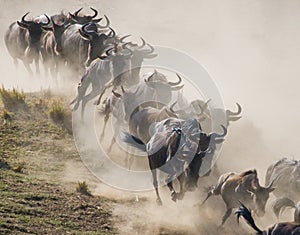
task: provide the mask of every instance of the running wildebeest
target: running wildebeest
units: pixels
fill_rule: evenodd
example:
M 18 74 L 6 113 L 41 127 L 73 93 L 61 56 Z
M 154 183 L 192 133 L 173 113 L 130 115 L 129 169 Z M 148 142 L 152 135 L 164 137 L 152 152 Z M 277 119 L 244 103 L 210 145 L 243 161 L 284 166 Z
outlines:
M 277 179 L 274 183 L 276 189 L 273 194 L 277 197 L 288 197 L 291 199 L 295 201 L 299 200 L 300 190 L 300 161 L 298 160 L 293 160 L 286 158 L 282 158 L 269 166 L 266 174 L 265 181 L 267 185 L 272 179 L 277 178 Z
M 250 211 L 249 210 L 245 205 L 241 204 L 241 207 L 235 212 L 238 221 L 241 216 L 246 220 L 247 224 L 251 226 L 256 232 L 256 234 L 267 235 L 300 235 L 300 223 L 290 222 L 283 222 L 272 225 L 272 226 L 265 230 L 262 230 L 256 226 L 256 225 Z
M 201 205 L 203 205 L 210 196 L 215 195 L 221 195 L 222 198 L 226 205 L 226 211 L 222 219 L 222 226 L 228 218 L 232 212 L 233 208 L 239 208 L 239 201 L 240 201 L 249 205 L 253 208 L 258 216 L 264 215 L 265 211 L 265 206 L 269 197 L 270 192 L 274 190 L 272 187 L 274 181 L 270 182 L 269 186 L 263 187 L 259 184 L 259 182 L 257 175 L 257 170 L 251 170 L 245 171 L 239 174 L 231 172 L 221 175 L 216 185 L 210 188 L 208 192 L 207 196 Z
M 22 61 L 26 68 L 28 72 L 32 75 L 33 73 L 30 65 L 34 60 L 36 68 L 36 73 L 38 74 L 40 73 L 39 66 L 39 62 L 41 47 L 41 38 L 43 31 L 43 27 L 48 25 L 50 22 L 50 18 L 46 15 L 47 22 L 42 22 L 38 19 L 34 20 L 27 20 L 25 19 L 29 12 L 22 16 L 21 21 L 18 21 L 11 24 L 5 34 L 4 40 L 9 53 L 12 57 L 16 66 L 17 66 L 19 58 Z
M 195 177 L 198 173 L 201 164 L 197 164 L 205 155 L 206 151 L 210 148 L 210 144 L 219 138 L 223 138 L 227 132 L 224 126 L 224 134 L 212 133 L 208 135 L 202 132 L 199 123 L 196 119 L 183 120 L 175 118 L 168 118 L 155 124 L 153 128 L 153 134 L 148 142 L 144 143 L 141 139 L 129 133 L 124 133 L 122 138 L 124 142 L 145 152 L 147 152 L 149 165 L 153 178 L 153 185 L 156 191 L 157 201 L 158 206 L 162 204 L 158 189 L 157 170 L 158 169 L 168 174 L 166 181 L 171 193 L 171 197 L 174 201 L 182 199 L 185 191 L 195 189 L 192 187 L 192 181 L 194 184 Z M 177 178 L 180 184 L 180 192 L 176 193 L 171 182 Z M 190 187 L 186 188 L 184 184 L 188 181 Z M 185 179 L 191 177 L 193 178 L 193 180 Z
M 78 86 L 78 92 L 77 97 L 70 104 L 75 104 L 73 108 L 74 111 L 78 109 L 80 103 L 81 101 L 81 118 L 83 119 L 84 114 L 84 110 L 87 102 L 91 100 L 97 96 L 104 90 L 105 84 L 113 78 L 120 77 L 124 74 L 124 71 L 128 71 L 130 58 L 132 54 L 130 50 L 125 48 L 123 44 L 122 49 L 110 48 L 106 51 L 107 56 L 94 62 L 87 70 L 83 76 Z M 89 94 L 86 94 L 88 87 L 92 85 L 92 89 Z
M 115 31 L 110 28 L 110 32 L 106 35 L 106 33 L 100 30 L 108 29 L 110 22 L 106 15 L 105 17 L 107 21 L 106 25 L 102 26 L 96 23 L 103 19 L 101 18 L 98 20 L 93 20 L 88 17 L 84 16 L 80 16 L 80 21 L 78 14 L 76 17 L 77 20 L 76 23 L 71 25 L 66 29 L 62 35 L 61 40 L 61 54 L 68 67 L 73 71 L 77 71 L 73 74 L 82 74 L 85 68 L 85 66 L 89 66 L 92 61 L 101 56 L 104 51 L 104 45 L 105 41 L 109 42 L 107 37 L 114 39 L 116 34 Z

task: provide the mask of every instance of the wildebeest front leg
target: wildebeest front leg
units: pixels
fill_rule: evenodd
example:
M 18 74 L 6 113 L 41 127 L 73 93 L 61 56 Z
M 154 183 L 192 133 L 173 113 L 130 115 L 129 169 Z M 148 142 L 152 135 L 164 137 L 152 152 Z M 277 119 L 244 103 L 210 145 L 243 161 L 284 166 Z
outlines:
M 31 77 L 32 75 L 33 77 L 33 72 L 28 62 L 23 60 L 23 63 L 27 70 Z
M 162 204 L 162 201 L 159 194 L 158 187 L 157 174 L 156 169 L 152 169 L 151 171 L 153 178 L 153 185 L 155 189 L 157 198 L 156 201 L 159 206 L 163 205 Z
M 84 113 L 85 107 L 88 101 L 89 101 L 96 97 L 99 93 L 100 92 L 96 89 L 93 89 L 90 94 L 87 95 L 82 98 L 82 102 L 81 117 L 82 121 L 84 117 Z
M 167 185 L 169 189 L 171 192 L 171 199 L 176 202 L 177 199 L 177 195 L 173 187 L 172 181 L 171 181 L 167 183 Z
M 109 118 L 109 114 L 106 113 L 105 115 L 103 129 L 102 128 L 101 139 L 103 140 L 105 133 L 106 126 Z
M 113 135 L 109 148 L 108 149 L 108 153 L 110 153 L 114 144 L 116 143 L 116 140 L 114 136 Z
M 182 200 L 184 196 L 184 192 L 185 188 L 184 190 L 185 175 L 183 172 L 182 174 L 180 174 L 177 178 L 179 182 L 180 186 L 180 190 L 178 194 L 177 192 L 177 198 L 178 200 Z
M 223 226 L 226 221 L 231 214 L 232 212 L 232 208 L 228 208 L 227 206 L 227 209 L 223 217 L 222 218 L 222 222 L 220 226 Z
M 39 58 L 38 57 L 34 59 L 36 68 L 36 72 L 39 76 L 40 74 L 39 62 Z

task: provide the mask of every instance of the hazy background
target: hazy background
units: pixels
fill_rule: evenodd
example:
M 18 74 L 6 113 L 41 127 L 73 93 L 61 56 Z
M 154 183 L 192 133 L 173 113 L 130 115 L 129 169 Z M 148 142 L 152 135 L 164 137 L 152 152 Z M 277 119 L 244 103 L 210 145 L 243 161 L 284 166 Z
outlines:
M 232 124 L 228 140 L 224 147 L 223 161 L 225 166 L 230 162 L 230 167 L 236 169 L 255 167 L 266 170 L 266 164 L 285 155 L 299 159 L 299 147 L 300 139 L 299 120 L 300 116 L 299 107 L 300 102 L 299 87 L 300 68 L 298 64 L 300 60 L 300 1 L 296 0 L 243 0 L 196 0 L 189 1 L 169 0 L 136 1 L 138 0 L 75 1 L 0 0 L 1 5 L 0 16 L 0 46 L 1 50 L 0 59 L 0 82 L 7 86 L 16 86 L 28 90 L 38 89 L 49 85 L 39 78 L 29 79 L 23 65 L 19 63 L 19 71 L 15 72 L 12 59 L 8 54 L 3 41 L 4 33 L 10 23 L 21 18 L 23 14 L 30 11 L 30 16 L 37 16 L 44 13 L 51 15 L 65 9 L 72 12 L 80 7 L 84 7 L 83 12 L 90 13 L 89 6 L 93 7 L 99 10 L 100 15 L 105 14 L 109 16 L 113 28 L 120 34 L 132 34 L 136 40 L 142 35 L 150 44 L 168 46 L 184 51 L 199 61 L 206 69 L 216 83 L 224 99 L 225 107 L 235 109 L 235 102 L 239 102 L 243 108 L 243 117 L 239 122 Z

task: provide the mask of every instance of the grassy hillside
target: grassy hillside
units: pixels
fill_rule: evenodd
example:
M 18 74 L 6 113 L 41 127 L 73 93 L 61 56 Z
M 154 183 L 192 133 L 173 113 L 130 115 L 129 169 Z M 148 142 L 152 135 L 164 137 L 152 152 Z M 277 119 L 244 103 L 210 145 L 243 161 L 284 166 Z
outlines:
M 76 187 L 66 187 L 60 180 L 65 161 L 73 159 L 79 159 L 71 134 L 71 114 L 64 98 L 52 95 L 50 91 L 43 91 L 33 94 L 25 94 L 17 90 L 8 91 L 2 87 L 0 94 L 1 102 L 0 107 L 0 234 L 22 233 L 45 234 L 115 234 L 111 220 L 111 206 L 108 200 L 100 197 L 84 195 L 76 191 Z

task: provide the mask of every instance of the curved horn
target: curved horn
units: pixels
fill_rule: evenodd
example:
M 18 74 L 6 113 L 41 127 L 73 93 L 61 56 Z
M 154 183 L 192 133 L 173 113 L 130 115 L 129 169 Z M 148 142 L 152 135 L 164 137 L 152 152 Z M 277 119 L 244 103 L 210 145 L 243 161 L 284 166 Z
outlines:
M 74 12 L 73 14 L 74 16 L 78 16 L 78 13 L 84 8 L 80 8 L 80 9 Z
M 241 114 L 242 109 L 239 103 L 236 103 L 237 107 L 238 107 L 238 111 L 237 112 L 233 112 L 230 110 L 226 110 L 226 114 L 229 116 L 230 115 L 237 115 Z
M 44 14 L 47 20 L 47 23 L 40 22 L 39 24 L 45 26 L 49 24 L 51 20 L 50 19 L 48 16 L 49 15 Z
M 116 32 L 110 27 L 108 28 L 111 30 L 108 35 L 109 37 L 114 38 L 116 36 Z
M 112 93 L 118 98 L 122 97 L 120 96 L 122 95 L 116 92 L 117 91 L 112 90 Z
M 110 23 L 110 22 L 109 18 L 105 15 L 104 16 L 105 18 L 107 23 L 105 24 L 107 25 L 103 26 L 99 25 L 98 27 L 102 29 L 109 27 Z
M 132 35 L 130 34 L 128 35 L 126 35 L 122 37 L 119 39 L 121 43 L 123 43 L 125 38 L 130 37 Z
M 171 86 L 174 86 L 179 85 L 182 81 L 182 80 L 181 76 L 177 73 L 176 74 L 178 78 L 178 81 L 176 82 L 169 82 L 167 83 Z
M 282 175 L 282 171 L 281 173 L 277 175 L 277 176 L 272 179 L 272 181 L 270 181 L 269 185 L 265 187 L 266 189 L 270 190 L 272 187 L 275 181 L 279 179 Z
M 109 56 L 112 55 L 112 50 L 113 52 L 114 48 L 110 48 L 106 50 L 106 54 Z
M 122 93 L 124 94 L 126 92 L 123 86 L 121 86 Z
M 142 42 L 142 45 L 137 47 L 140 49 L 143 48 L 146 44 L 145 40 L 141 37 L 140 38 Z
M 125 50 L 125 49 L 129 51 L 129 54 L 125 55 L 127 56 L 131 56 L 133 54 L 132 50 L 126 47 L 130 42 L 129 42 L 127 43 L 126 43 L 122 45 L 122 49 Z
M 149 54 L 153 53 L 154 51 L 154 47 L 152 46 L 148 43 L 146 45 L 150 48 L 150 52 L 149 50 L 143 50 L 143 51 L 148 53 Z
M 150 82 L 151 82 L 152 78 L 156 73 L 154 71 L 148 78 L 144 79 L 145 83 Z M 151 80 L 150 81 L 150 79 L 151 79 Z
M 227 128 L 223 125 L 221 125 L 222 129 L 223 129 L 223 133 L 221 134 L 213 133 L 215 139 L 216 138 L 221 138 L 226 136 L 227 132 Z
M 23 16 L 21 19 L 23 23 L 31 23 L 31 21 L 29 21 L 25 20 L 25 17 L 31 12 L 28 12 L 24 15 Z
M 94 15 L 90 17 L 92 18 L 94 18 L 98 15 L 98 11 L 95 9 L 91 7 L 90 8 L 93 12 L 94 10 Z
M 169 108 L 172 113 L 175 113 L 174 108 L 173 110 L 174 106 L 178 103 L 177 102 L 176 100 L 172 105 L 171 104 Z
M 175 87 L 171 87 L 172 92 L 173 91 L 177 91 L 180 90 L 184 87 L 184 83 L 183 85 Z

